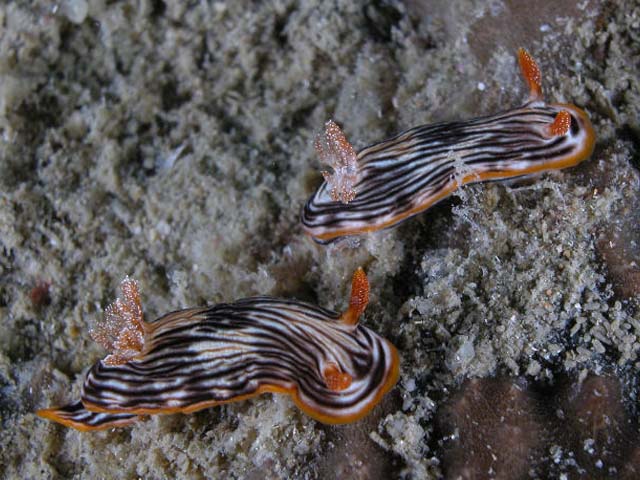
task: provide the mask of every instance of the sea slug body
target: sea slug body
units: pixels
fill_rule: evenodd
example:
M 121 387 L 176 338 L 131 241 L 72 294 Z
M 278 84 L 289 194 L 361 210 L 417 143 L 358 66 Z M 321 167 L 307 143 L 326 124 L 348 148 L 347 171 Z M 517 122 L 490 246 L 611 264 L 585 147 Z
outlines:
M 577 165 L 591 155 L 595 144 L 595 134 L 587 113 L 572 104 L 549 104 L 542 99 L 541 76 L 537 64 L 523 48 L 518 53 L 521 71 L 530 89 L 529 99 L 524 105 L 498 114 L 469 120 L 414 127 L 393 137 L 360 150 L 351 162 L 350 145 L 334 122 L 327 122 L 324 144 L 330 144 L 332 148 L 319 149 L 321 160 L 329 163 L 333 157 L 334 175 L 323 172 L 325 180 L 304 206 L 301 217 L 304 231 L 319 243 L 326 244 L 345 237 L 363 234 L 391 227 L 427 209 L 447 197 L 459 187 L 468 183 L 514 178 Z M 338 152 L 330 156 L 326 152 Z
M 108 357 L 95 363 L 86 376 L 79 400 L 63 407 L 39 410 L 40 416 L 83 431 L 123 426 L 139 420 L 141 415 L 163 413 L 191 412 L 228 402 L 242 400 L 266 392 L 289 394 L 300 409 L 315 419 L 327 423 L 352 422 L 366 415 L 396 383 L 399 375 L 399 360 L 397 351 L 391 343 L 357 322 L 368 302 L 369 285 L 363 269 L 354 272 L 350 307 L 342 315 L 301 301 L 264 297 L 255 297 L 209 307 L 187 309 L 169 313 L 150 323 L 143 321 L 136 282 L 126 278 L 122 284 L 123 299 L 118 299 L 107 311 L 106 322 L 91 334 L 95 339 L 114 352 Z

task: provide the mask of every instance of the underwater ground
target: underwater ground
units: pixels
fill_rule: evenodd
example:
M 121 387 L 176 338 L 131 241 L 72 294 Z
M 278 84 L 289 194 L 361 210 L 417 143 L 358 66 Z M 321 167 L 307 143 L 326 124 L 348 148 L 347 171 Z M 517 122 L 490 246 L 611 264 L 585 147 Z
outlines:
M 640 308 L 640 5 L 638 1 L 569 1 L 524 2 L 515 0 L 289 1 L 110 2 L 102 0 L 22 1 L 0 5 L 0 477 L 21 479 L 96 478 L 639 478 L 640 462 L 638 416 Z M 351 273 L 362 264 L 369 275 L 373 295 L 363 322 L 398 346 L 402 359 L 400 383 L 370 415 L 354 425 L 324 426 L 302 414 L 287 397 L 268 395 L 188 415 L 155 416 L 130 428 L 84 434 L 35 417 L 34 410 L 77 398 L 85 371 L 106 354 L 87 334 L 116 295 L 119 282 L 128 274 L 139 280 L 147 320 L 179 308 L 227 301 L 258 294 L 294 297 L 340 311 L 346 307 Z M 517 106 L 528 97 L 514 54 L 525 46 L 542 67 L 545 99 L 574 103 L 589 112 L 598 137 L 593 157 L 573 169 L 549 174 L 524 185 L 485 184 L 467 186 L 431 210 L 395 228 L 365 237 L 357 248 L 319 247 L 303 234 L 299 221 L 300 207 L 322 180 L 312 141 L 327 119 L 334 118 L 357 149 L 418 124 L 476 117 Z

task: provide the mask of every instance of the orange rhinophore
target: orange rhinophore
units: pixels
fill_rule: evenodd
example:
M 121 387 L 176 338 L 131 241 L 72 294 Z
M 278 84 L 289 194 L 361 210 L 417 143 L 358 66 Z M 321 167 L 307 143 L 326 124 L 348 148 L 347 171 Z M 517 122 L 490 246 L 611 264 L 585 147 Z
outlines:
M 352 381 L 352 377 L 348 373 L 342 372 L 337 364 L 333 363 L 329 363 L 325 368 L 323 372 L 324 377 L 327 387 L 331 390 L 336 392 L 343 391 L 351 385 Z
M 518 50 L 518 60 L 522 74 L 530 89 L 530 100 L 537 100 L 542 98 L 541 75 L 539 67 L 535 61 L 523 47 Z
M 569 130 L 571 126 L 571 117 L 570 113 L 566 110 L 561 110 L 556 116 L 553 122 L 549 125 L 548 129 L 550 136 L 561 136 L 566 135 Z
M 515 178 L 576 165 L 590 156 L 595 144 L 595 134 L 588 115 L 576 105 L 544 102 L 542 93 L 540 68 L 524 49 L 519 49 L 518 60 L 522 74 L 529 88 L 529 98 L 523 105 L 497 114 L 463 121 L 418 126 L 362 149 L 354 155 L 348 154 L 350 167 L 340 167 L 348 174 L 336 176 L 347 180 L 343 183 L 325 174 L 325 181 L 305 204 L 301 217 L 304 230 L 318 243 L 325 244 L 351 236 L 357 236 L 392 227 L 430 208 L 466 184 Z M 345 145 L 340 132 L 326 135 L 336 139 L 332 144 Z M 328 123 L 327 132 L 334 132 L 335 128 Z M 333 157 L 322 153 L 320 157 Z M 345 152 L 353 150 L 344 146 Z M 334 147 L 339 152 L 343 147 Z
M 397 382 L 399 374 L 399 359 L 396 349 L 390 342 L 357 322 L 368 301 L 368 282 L 363 269 L 358 269 L 353 276 L 351 301 L 344 315 L 300 301 L 267 297 L 252 297 L 225 304 L 181 310 L 167 314 L 150 323 L 144 322 L 136 283 L 126 278 L 122 285 L 122 296 L 107 311 L 107 320 L 92 335 L 112 353 L 88 370 L 79 400 L 62 407 L 39 410 L 40 416 L 80 430 L 97 430 L 127 425 L 140 420 L 143 414 L 187 413 L 213 406 L 246 399 L 266 392 L 288 394 L 300 409 L 315 419 L 327 423 L 343 423 L 355 421 L 368 413 Z
M 352 287 L 349 305 L 349 308 L 342 314 L 342 319 L 345 324 L 353 325 L 357 324 L 359 318 L 364 312 L 369 301 L 369 283 L 366 275 L 363 269 L 360 266 L 354 273 L 352 279 Z

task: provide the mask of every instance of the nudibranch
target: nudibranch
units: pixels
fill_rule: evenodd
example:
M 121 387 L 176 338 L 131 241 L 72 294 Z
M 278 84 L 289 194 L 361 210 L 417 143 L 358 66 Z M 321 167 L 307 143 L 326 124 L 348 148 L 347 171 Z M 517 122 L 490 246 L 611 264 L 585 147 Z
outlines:
M 299 408 L 316 420 L 326 423 L 345 423 L 354 421 L 366 415 L 397 382 L 399 374 L 399 357 L 396 349 L 390 342 L 357 322 L 369 301 L 369 284 L 364 270 L 358 269 L 353 276 L 349 308 L 342 314 L 303 302 L 263 296 L 244 299 L 231 303 L 172 312 L 150 323 L 144 321 L 136 282 L 126 278 L 121 285 L 123 297 L 107 309 L 105 323 L 92 332 L 94 339 L 112 350 L 112 354 L 94 364 L 86 375 L 79 400 L 63 407 L 39 410 L 40 416 L 83 431 L 103 429 L 131 424 L 147 414 L 186 413 L 230 402 L 249 398 L 265 392 L 289 394 Z
M 303 207 L 301 218 L 304 229 L 316 242 L 325 244 L 347 236 L 358 235 L 391 227 L 427 209 L 447 197 L 463 184 L 513 178 L 576 165 L 590 156 L 594 148 L 595 134 L 587 113 L 574 105 L 560 103 L 548 104 L 543 100 L 540 71 L 537 64 L 524 49 L 519 49 L 518 56 L 521 72 L 530 89 L 529 100 L 522 106 L 493 115 L 469 120 L 414 127 L 391 138 L 367 147 L 356 153 L 336 124 L 331 121 L 327 122 L 324 135 L 315 142 L 321 161 L 333 165 L 333 175 L 323 171 L 325 181 Z

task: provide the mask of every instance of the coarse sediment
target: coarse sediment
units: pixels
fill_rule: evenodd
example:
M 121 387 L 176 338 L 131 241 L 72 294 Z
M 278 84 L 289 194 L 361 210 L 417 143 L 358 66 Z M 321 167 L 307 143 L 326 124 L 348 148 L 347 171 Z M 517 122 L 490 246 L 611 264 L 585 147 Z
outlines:
M 98 0 L 66 0 L 58 3 L 17 1 L 0 6 L 0 327 L 0 422 L 0 475 L 4 478 L 259 478 L 316 478 L 332 471 L 330 461 L 348 475 L 440 478 L 443 458 L 434 429 L 435 413 L 466 378 L 509 375 L 551 385 L 561 376 L 582 379 L 605 372 L 623 379 L 622 391 L 630 404 L 636 399 L 640 326 L 637 216 L 639 196 L 640 89 L 638 77 L 640 6 L 635 2 L 546 2 L 524 12 L 515 1 L 334 2 L 279 0 L 260 2 L 105 2 Z M 300 413 L 286 397 L 270 395 L 193 414 L 156 417 L 128 429 L 86 435 L 40 420 L 34 409 L 62 403 L 76 396 L 85 370 L 104 354 L 87 334 L 127 273 L 139 280 L 147 319 L 171 310 L 260 294 L 295 297 L 342 310 L 354 268 L 362 264 L 367 269 L 373 295 L 363 322 L 398 345 L 403 360 L 400 385 L 364 424 L 347 429 L 323 426 Z M 329 117 L 338 122 L 357 149 L 414 125 L 480 116 L 518 105 L 527 95 L 515 62 L 515 50 L 524 45 L 541 64 L 545 97 L 577 104 L 590 113 L 599 139 L 593 157 L 572 170 L 546 175 L 525 186 L 487 184 L 464 187 L 454 198 L 397 228 L 364 238 L 357 249 L 323 248 L 304 238 L 298 220 L 300 207 L 322 179 L 312 140 Z M 367 455 L 381 456 L 368 468 Z M 45 296 L 32 289 L 49 285 Z

